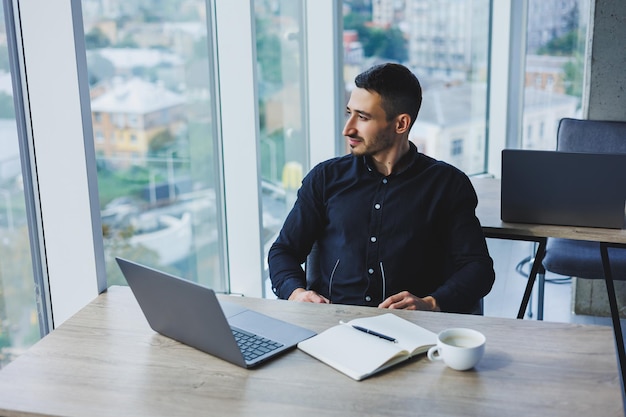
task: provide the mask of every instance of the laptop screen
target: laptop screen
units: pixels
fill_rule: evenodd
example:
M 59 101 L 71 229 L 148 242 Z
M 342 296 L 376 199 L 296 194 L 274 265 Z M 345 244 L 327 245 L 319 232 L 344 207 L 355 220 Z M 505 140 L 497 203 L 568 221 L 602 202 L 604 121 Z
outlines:
M 624 225 L 624 219 L 626 188 L 626 154 L 599 154 L 533 150 L 505 149 L 502 153 L 501 206 L 501 220 L 509 222 L 547 224 L 621 229 Z

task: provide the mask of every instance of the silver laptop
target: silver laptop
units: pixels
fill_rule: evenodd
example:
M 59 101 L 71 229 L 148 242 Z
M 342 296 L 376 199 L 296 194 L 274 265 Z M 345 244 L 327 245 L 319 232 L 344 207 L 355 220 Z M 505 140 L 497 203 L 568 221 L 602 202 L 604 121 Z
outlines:
M 225 360 L 246 368 L 253 367 L 287 350 L 295 347 L 297 343 L 314 335 L 315 332 L 224 301 L 219 302 L 214 291 L 206 287 L 118 257 L 116 259 L 120 268 L 152 329 L 163 335 Z
M 504 149 L 502 154 L 501 201 L 501 220 L 511 222 L 562 225 L 621 229 L 624 225 L 626 189 L 626 154 L 600 154 L 534 150 Z

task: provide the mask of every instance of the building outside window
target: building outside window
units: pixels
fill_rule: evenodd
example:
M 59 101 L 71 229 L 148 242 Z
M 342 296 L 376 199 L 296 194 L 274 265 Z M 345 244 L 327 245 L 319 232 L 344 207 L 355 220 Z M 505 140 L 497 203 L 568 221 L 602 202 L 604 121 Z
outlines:
M 421 152 L 453 164 L 469 174 L 486 172 L 485 145 L 469 144 L 466 149 L 482 149 L 481 153 L 469 152 L 465 154 L 451 143 L 457 137 L 484 138 L 487 126 L 487 88 L 490 2 L 486 0 L 407 0 L 403 1 L 381 0 L 372 3 L 344 0 L 344 28 L 350 35 L 344 34 L 344 50 L 350 53 L 350 59 L 346 59 L 344 70 L 347 96 L 353 87 L 354 76 L 372 65 L 384 62 L 397 62 L 408 66 L 420 80 L 423 90 L 423 101 L 421 110 L 410 134 L 410 138 Z M 363 52 L 361 59 L 357 61 L 352 54 L 359 43 Z M 477 136 L 477 130 L 484 133 Z
M 463 139 L 453 139 L 450 154 L 452 158 L 457 157 L 463 154 Z
M 209 286 L 219 291 L 227 291 L 227 283 L 223 265 L 222 198 L 216 117 L 216 106 L 213 76 L 212 32 L 209 3 L 201 0 L 178 0 L 158 3 L 158 7 L 145 7 L 145 1 L 106 2 L 83 0 L 83 16 L 94 131 L 102 131 L 119 139 L 109 143 L 95 142 L 108 285 L 126 284 L 113 258 L 122 256 Z
M 490 1 L 474 0 L 381 0 L 371 3 L 352 0 L 344 0 L 344 39 L 346 87 L 348 93 L 355 74 L 374 64 L 388 61 L 404 63 L 417 75 L 423 86 L 423 104 L 410 138 L 422 152 L 455 165 L 469 174 L 486 172 L 487 106 L 489 27 Z M 583 86 L 584 57 L 589 13 L 589 0 L 546 1 L 540 0 L 529 0 L 526 35 L 525 76 L 521 141 L 519 146 L 524 148 L 555 149 L 557 121 L 564 117 L 581 117 L 581 101 Z M 469 138 L 481 138 L 483 146 L 470 144 L 465 148 L 474 150 L 459 158 L 450 158 L 451 140 L 450 130 L 460 126 L 468 133 L 482 131 L 482 135 L 462 134 Z M 535 138 L 530 131 L 532 123 L 538 122 L 543 127 L 541 135 Z M 363 51 L 359 59 L 355 58 L 354 50 Z
M 585 48 L 587 36 L 590 0 L 569 0 L 555 1 L 529 0 L 526 36 L 525 75 L 524 99 L 521 148 L 552 150 L 556 149 L 556 130 L 559 120 L 565 117 L 582 118 L 582 98 Z M 540 135 L 533 135 L 532 126 L 537 120 L 542 127 Z

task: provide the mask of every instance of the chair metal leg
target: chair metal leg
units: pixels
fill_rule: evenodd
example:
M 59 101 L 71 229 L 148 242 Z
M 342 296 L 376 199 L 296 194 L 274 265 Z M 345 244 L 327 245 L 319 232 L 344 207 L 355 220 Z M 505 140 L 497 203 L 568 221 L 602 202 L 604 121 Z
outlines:
M 542 263 L 543 257 L 545 256 L 547 239 L 543 238 L 538 240 L 538 247 L 535 256 L 528 279 L 527 284 L 517 317 L 519 319 L 523 319 L 525 313 L 529 302 L 535 280 L 540 269 L 540 266 L 543 270 Z
M 616 297 L 613 279 L 608 254 L 607 243 L 600 243 L 600 249 L 601 255 L 605 278 L 607 288 L 607 292 L 613 326 L 620 373 L 620 380 L 622 391 L 623 407 L 626 412 L 626 392 L 624 389 L 624 381 L 626 378 L 626 355 L 618 307 Z
M 542 265 L 540 265 L 538 275 L 538 279 L 537 312 L 537 320 L 543 320 L 544 310 L 544 306 L 545 284 L 545 270 Z

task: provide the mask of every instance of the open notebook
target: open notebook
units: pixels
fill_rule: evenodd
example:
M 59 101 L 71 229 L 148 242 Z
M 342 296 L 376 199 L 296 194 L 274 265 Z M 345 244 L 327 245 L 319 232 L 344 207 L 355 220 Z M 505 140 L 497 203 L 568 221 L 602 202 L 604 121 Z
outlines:
M 416 355 L 426 352 L 429 348 L 437 343 L 437 334 L 390 313 L 377 316 L 356 319 L 330 328 L 313 337 L 299 343 L 298 348 L 303 351 L 352 378 L 356 380 L 361 380 L 392 366 L 407 360 Z M 365 333 L 365 329 L 380 335 Z M 355 326 L 362 328 L 359 331 Z

